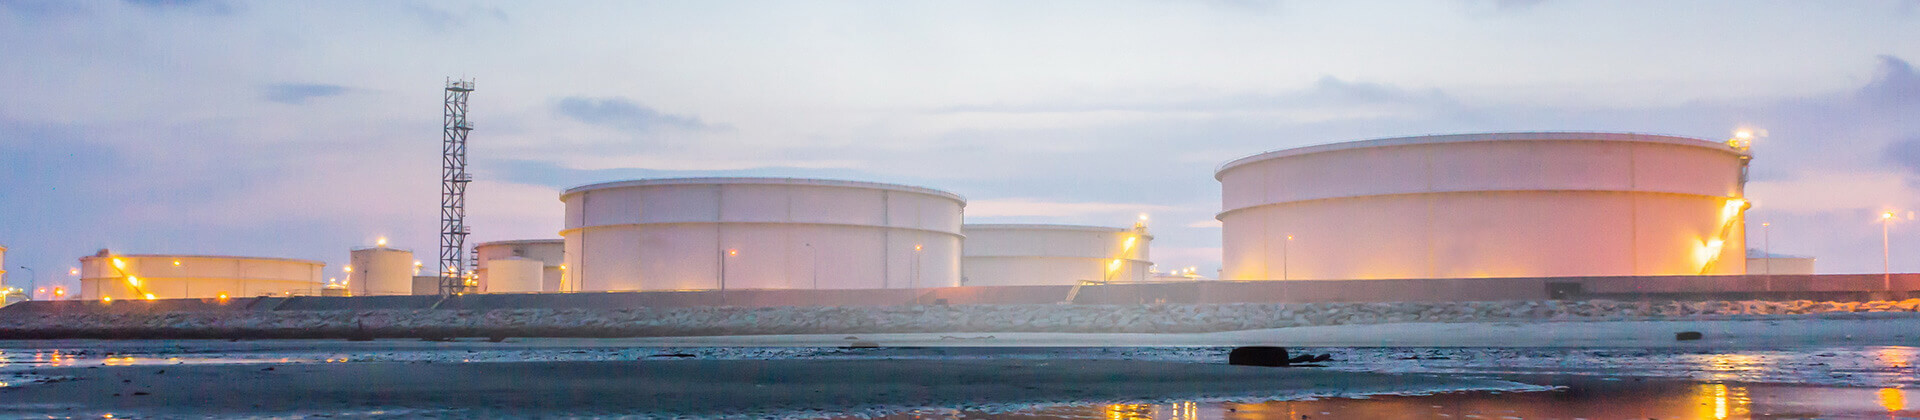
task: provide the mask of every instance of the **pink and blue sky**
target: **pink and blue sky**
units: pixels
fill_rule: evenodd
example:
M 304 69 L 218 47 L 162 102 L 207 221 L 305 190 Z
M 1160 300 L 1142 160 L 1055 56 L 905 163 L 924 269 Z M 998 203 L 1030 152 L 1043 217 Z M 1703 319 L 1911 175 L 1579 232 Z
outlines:
M 1126 225 L 1142 211 L 1154 217 L 1156 263 L 1213 272 L 1219 260 L 1217 164 L 1262 151 L 1348 140 L 1437 133 L 1536 130 L 1627 131 L 1722 139 L 1742 127 L 1766 132 L 1755 144 L 1750 222 L 1771 222 L 1774 253 L 1818 256 L 1820 272 L 1877 272 L 1881 269 L 1879 212 L 1920 210 L 1920 17 L 1920 1 L 1529 1 L 1449 0 L 1390 2 L 1221 1 L 955 2 L 305 2 L 197 0 L 91 1 L 0 0 L 0 238 L 16 285 L 32 266 L 45 284 L 100 247 L 128 253 L 206 253 L 319 259 L 335 274 L 351 248 L 384 236 L 429 260 L 437 243 L 441 81 L 448 77 L 475 77 L 470 204 L 473 241 L 556 237 L 561 224 L 558 192 L 576 184 L 643 177 L 736 176 L 824 177 L 922 185 L 964 194 L 970 221 Z M 1894 270 L 1920 272 L 1920 219 L 1893 225 Z

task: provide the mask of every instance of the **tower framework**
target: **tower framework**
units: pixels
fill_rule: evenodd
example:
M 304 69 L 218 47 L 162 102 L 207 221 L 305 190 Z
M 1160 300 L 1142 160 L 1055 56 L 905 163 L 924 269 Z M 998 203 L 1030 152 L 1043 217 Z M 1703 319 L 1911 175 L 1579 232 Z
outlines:
M 443 114 L 443 163 L 441 201 L 440 270 L 440 294 L 444 296 L 465 292 L 467 285 L 463 275 L 465 271 L 464 242 L 471 229 L 464 222 L 465 189 L 472 178 L 466 169 L 467 159 L 466 150 L 468 135 L 473 128 L 467 117 L 469 95 L 474 89 L 474 81 L 463 80 L 448 80 L 445 84 Z

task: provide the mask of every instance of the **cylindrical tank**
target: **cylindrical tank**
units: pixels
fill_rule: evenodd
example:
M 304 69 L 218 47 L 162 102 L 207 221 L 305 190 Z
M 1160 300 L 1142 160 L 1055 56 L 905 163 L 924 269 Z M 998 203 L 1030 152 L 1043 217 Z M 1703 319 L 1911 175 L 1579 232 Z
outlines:
M 518 292 L 559 291 L 571 291 L 576 288 L 564 281 L 565 272 L 564 241 L 560 239 L 548 239 L 546 240 L 516 240 L 498 241 L 482 243 L 474 247 L 476 256 L 475 271 L 479 285 L 485 293 L 499 291 L 491 287 L 490 261 L 517 257 L 536 260 L 543 263 L 542 280 L 537 290 L 517 290 Z
M 949 287 L 958 285 L 963 199 L 951 193 L 910 186 L 834 180 L 774 178 L 692 178 L 640 180 L 597 184 L 570 189 L 561 196 L 566 209 L 564 237 L 569 279 L 577 279 L 583 291 L 752 289 L 863 289 Z
M 412 279 L 416 272 L 417 267 L 411 251 L 380 246 L 375 247 L 353 249 L 350 253 L 350 266 L 343 267 L 344 281 L 353 296 L 404 295 L 413 294 Z
M 490 260 L 491 274 L 488 293 L 518 293 L 541 292 L 544 277 L 543 272 L 545 264 L 539 260 L 516 257 Z
M 325 264 L 318 261 L 275 258 L 193 255 L 116 254 L 103 250 L 97 255 L 80 258 L 82 299 L 135 299 L 199 298 L 307 295 L 319 294 Z
M 1446 135 L 1347 142 L 1268 152 L 1226 163 L 1215 173 L 1223 188 L 1223 278 L 1231 280 L 1339 279 L 1744 274 L 1743 186 L 1748 156 L 1743 146 L 1689 138 L 1640 134 L 1555 132 Z
M 1036 224 L 967 224 L 963 230 L 966 237 L 963 255 L 964 286 L 1072 285 L 1084 281 L 1145 282 L 1150 264 L 1148 250 L 1151 239 L 1143 225 L 1130 228 Z

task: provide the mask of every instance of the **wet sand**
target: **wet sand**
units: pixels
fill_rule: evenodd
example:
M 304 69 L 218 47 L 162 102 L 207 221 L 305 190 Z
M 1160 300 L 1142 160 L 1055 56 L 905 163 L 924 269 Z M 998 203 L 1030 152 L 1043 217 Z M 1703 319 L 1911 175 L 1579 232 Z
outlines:
M 837 414 L 881 414 L 912 409 L 956 409 L 998 412 L 1042 405 L 1170 401 L 1266 400 L 1318 396 L 1438 392 L 1471 389 L 1524 389 L 1520 384 L 1500 380 L 1342 372 L 1310 368 L 1263 368 L 1191 363 L 1109 360 L 997 360 L 671 360 L 572 362 L 414 363 L 349 363 L 141 366 L 37 369 L 37 374 L 74 377 L 68 381 L 0 388 L 0 415 L 17 416 L 303 416 L 310 415 L 498 417 L 672 415 L 792 416 L 815 417 Z

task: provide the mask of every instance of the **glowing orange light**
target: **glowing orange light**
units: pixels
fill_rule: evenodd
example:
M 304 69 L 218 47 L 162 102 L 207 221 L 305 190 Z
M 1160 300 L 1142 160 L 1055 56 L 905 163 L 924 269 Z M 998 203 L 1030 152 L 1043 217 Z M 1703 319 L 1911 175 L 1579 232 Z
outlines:
M 154 300 L 155 296 L 154 295 L 150 293 L 147 293 L 143 295 L 146 300 Z
M 120 269 L 125 269 L 125 262 L 118 258 L 114 258 L 111 260 L 113 267 Z
M 113 299 L 109 296 L 103 296 L 102 298 L 102 302 L 105 303 L 110 303 Z
M 922 245 L 916 244 L 914 247 L 914 251 L 922 251 L 923 247 Z
M 179 260 L 174 260 L 173 259 L 172 264 L 177 267 L 182 265 L 182 262 Z
M 1906 409 L 1906 401 L 1903 390 L 1896 388 L 1882 388 L 1877 393 L 1881 405 L 1889 412 L 1897 412 Z
M 727 249 L 727 256 L 731 257 L 740 255 L 740 250 L 736 249 Z

